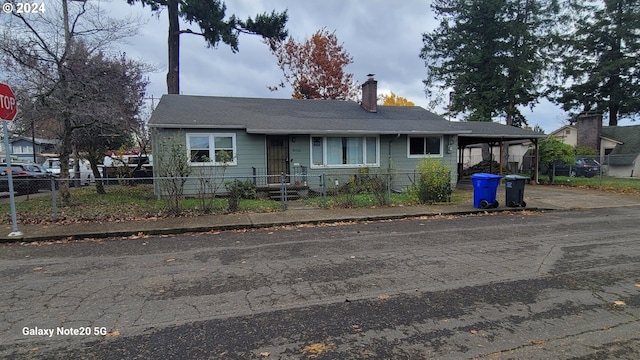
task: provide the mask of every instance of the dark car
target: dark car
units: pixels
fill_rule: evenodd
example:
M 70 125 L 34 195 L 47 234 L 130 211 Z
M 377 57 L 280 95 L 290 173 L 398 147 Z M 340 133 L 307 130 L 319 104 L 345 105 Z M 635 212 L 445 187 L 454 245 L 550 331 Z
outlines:
M 14 192 L 19 195 L 35 193 L 42 189 L 46 190 L 51 188 L 50 179 L 52 175 L 46 172 L 40 165 L 23 163 L 12 163 L 11 166 L 14 190 Z M 0 192 L 8 192 L 9 188 L 7 171 L 9 168 L 6 163 L 0 163 Z
M 555 175 L 558 176 L 581 177 L 580 176 L 589 178 L 594 176 L 600 173 L 600 165 L 597 161 L 592 158 L 586 157 L 578 157 L 574 164 L 570 164 L 558 163 L 555 166 Z M 551 176 L 553 169 L 552 165 L 546 171 L 547 175 Z

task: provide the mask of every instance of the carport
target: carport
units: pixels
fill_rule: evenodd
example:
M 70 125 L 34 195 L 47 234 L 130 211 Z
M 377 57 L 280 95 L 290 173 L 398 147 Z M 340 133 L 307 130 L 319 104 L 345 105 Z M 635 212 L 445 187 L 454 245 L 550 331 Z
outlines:
M 503 171 L 502 156 L 502 145 L 506 142 L 517 140 L 530 140 L 534 145 L 534 165 L 533 180 L 538 184 L 539 160 L 539 155 L 538 140 L 547 137 L 547 135 L 517 127 L 504 125 L 492 122 L 452 122 L 455 126 L 459 126 L 461 130 L 469 130 L 472 132 L 462 133 L 458 134 L 458 175 L 460 179 L 462 171 L 462 165 L 464 162 L 464 149 L 470 145 L 483 144 L 488 144 L 492 152 L 493 146 L 500 145 L 500 175 Z

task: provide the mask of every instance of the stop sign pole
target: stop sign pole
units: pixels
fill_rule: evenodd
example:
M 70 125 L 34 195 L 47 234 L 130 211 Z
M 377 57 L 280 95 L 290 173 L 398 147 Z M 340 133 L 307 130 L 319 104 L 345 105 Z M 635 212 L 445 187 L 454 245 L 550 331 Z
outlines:
M 4 144 L 7 168 L 7 178 L 10 197 L 12 224 L 12 232 L 7 236 L 12 237 L 22 237 L 23 233 L 18 230 L 15 203 L 13 180 L 11 165 L 10 147 L 7 123 L 13 120 L 17 113 L 17 103 L 14 93 L 8 85 L 0 83 L 0 118 L 3 124 Z

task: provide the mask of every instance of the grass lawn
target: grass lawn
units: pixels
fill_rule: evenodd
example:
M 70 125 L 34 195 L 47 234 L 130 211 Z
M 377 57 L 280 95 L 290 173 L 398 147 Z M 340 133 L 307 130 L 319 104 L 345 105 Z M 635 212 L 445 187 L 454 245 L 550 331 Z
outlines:
M 119 185 L 109 185 L 105 187 L 107 194 L 101 195 L 97 194 L 93 186 L 71 189 L 72 205 L 61 208 L 59 194 L 57 200 L 57 221 L 62 223 L 123 221 L 168 216 L 166 200 L 158 200 L 153 194 L 153 184 L 131 186 Z M 22 224 L 43 224 L 54 222 L 54 211 L 50 192 L 16 198 L 16 210 L 18 222 Z M 181 200 L 182 216 L 195 216 L 205 214 L 226 213 L 228 204 L 226 198 L 205 199 L 190 198 Z M 376 197 L 372 194 L 356 194 L 348 196 L 327 196 L 327 207 L 372 207 L 379 206 Z M 239 212 L 263 212 L 282 211 L 280 202 L 267 199 L 240 199 Z M 391 206 L 418 205 L 405 193 L 393 193 L 391 197 Z M 0 224 L 11 224 L 10 206 L 7 198 L 0 206 Z M 459 192 L 454 191 L 451 203 L 441 203 L 446 204 L 472 201 L 472 195 L 469 191 Z M 303 201 L 309 206 L 324 207 L 323 197 L 312 197 Z M 203 205 L 208 207 L 210 211 L 203 211 Z
M 609 191 L 625 193 L 640 194 L 640 179 L 634 178 L 624 178 L 602 177 L 596 176 L 591 178 L 579 177 L 572 177 L 556 176 L 554 183 L 554 185 L 574 186 L 577 187 L 590 188 Z M 541 181 L 548 181 L 549 177 L 542 175 L 540 177 Z
M 153 194 L 153 185 L 138 185 L 132 186 L 110 185 L 105 187 L 107 194 L 101 195 L 97 194 L 93 186 L 71 189 L 72 206 L 61 208 L 59 194 L 57 201 L 57 213 L 58 221 L 65 222 L 96 222 L 119 221 L 167 216 L 167 206 L 165 200 L 158 200 Z M 51 194 L 42 193 L 25 197 L 18 197 L 16 203 L 16 212 L 19 223 L 47 223 L 53 221 L 54 215 Z M 268 200 L 249 200 L 241 199 L 239 206 L 240 211 L 266 212 L 280 210 L 279 202 Z M 200 199 L 188 198 L 181 202 L 184 215 L 197 215 L 205 213 L 202 209 L 202 203 Z M 222 198 L 211 199 L 209 213 L 225 213 L 227 208 L 227 200 Z M 10 204 L 5 200 L 0 206 L 0 211 L 3 215 L 0 219 L 0 224 L 11 224 Z

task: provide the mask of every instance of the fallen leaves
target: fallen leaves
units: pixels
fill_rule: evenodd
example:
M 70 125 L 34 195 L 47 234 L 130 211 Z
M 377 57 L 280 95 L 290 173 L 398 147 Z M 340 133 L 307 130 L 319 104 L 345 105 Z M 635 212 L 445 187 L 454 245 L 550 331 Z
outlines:
M 309 345 L 302 349 L 302 353 L 306 354 L 311 358 L 316 358 L 321 355 L 334 349 L 336 344 L 332 342 L 327 344 L 323 343 L 316 343 Z
M 137 235 L 133 235 L 128 237 L 128 239 L 134 239 L 145 238 L 149 238 L 149 235 L 146 235 L 142 232 L 138 232 Z
M 626 306 L 626 303 L 624 301 L 618 300 L 616 301 L 614 301 L 614 305 L 617 306 Z
M 113 330 L 115 331 L 110 332 L 105 335 L 107 337 L 115 337 L 120 335 L 120 332 L 117 330 Z

